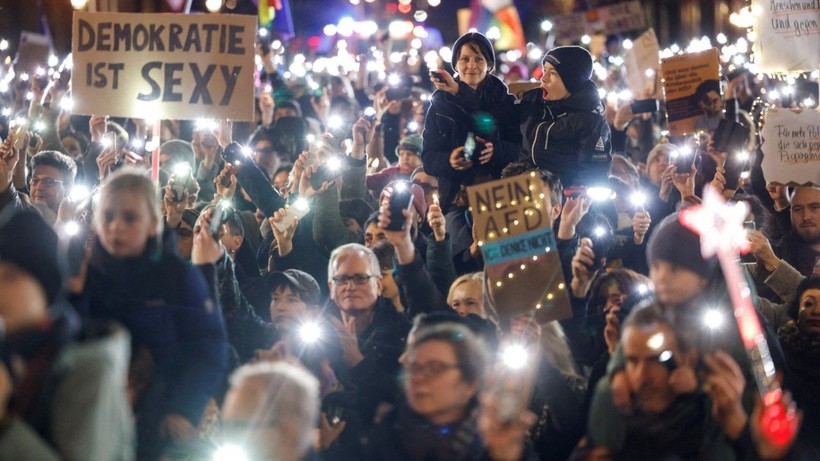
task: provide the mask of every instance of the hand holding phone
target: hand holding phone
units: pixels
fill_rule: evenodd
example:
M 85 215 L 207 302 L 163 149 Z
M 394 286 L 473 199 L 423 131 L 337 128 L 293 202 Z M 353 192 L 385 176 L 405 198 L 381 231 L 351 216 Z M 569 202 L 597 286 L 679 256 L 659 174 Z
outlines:
M 658 100 L 654 99 L 645 99 L 641 100 L 636 100 L 631 103 L 630 107 L 632 114 L 654 113 L 658 111 L 659 107 Z
M 439 83 L 446 83 L 446 81 L 444 77 L 441 72 L 442 71 L 434 70 L 430 70 L 429 73 L 430 77 L 434 80 Z
M 402 210 L 410 211 L 413 204 L 413 196 L 410 184 L 405 182 L 399 182 L 393 185 L 389 199 L 390 223 L 386 226 L 385 230 L 398 231 L 404 230 L 406 220 Z

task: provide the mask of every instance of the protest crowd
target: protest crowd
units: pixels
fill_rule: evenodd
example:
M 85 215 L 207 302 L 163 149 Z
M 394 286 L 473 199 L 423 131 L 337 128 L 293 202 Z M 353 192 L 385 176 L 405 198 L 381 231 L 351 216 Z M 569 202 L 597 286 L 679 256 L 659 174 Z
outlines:
M 449 56 L 419 59 L 426 51 L 413 49 L 396 62 L 377 40 L 368 52 L 332 62 L 284 51 L 283 43 L 259 39 L 255 47 L 255 77 L 232 82 L 228 71 L 200 63 L 195 73 L 224 82 L 235 92 L 253 85 L 255 120 L 171 119 L 155 112 L 138 119 L 115 113 L 77 113 L 70 59 L 40 63 L 39 71 L 26 71 L 7 61 L 0 73 L 0 316 L 0 459 L 19 460 L 549 460 L 820 460 L 820 183 L 787 186 L 764 177 L 761 133 L 767 108 L 816 109 L 818 72 L 785 82 L 754 71 L 744 62 L 720 55 L 721 77 L 696 85 L 697 130 L 680 136 L 667 123 L 671 110 L 653 73 L 644 95 L 627 91 L 624 38 L 612 34 L 598 53 L 570 44 L 514 55 L 497 51 L 488 36 L 472 30 L 451 43 Z M 484 205 L 474 202 L 475 187 L 522 176 L 535 179 L 520 201 L 537 202 L 548 237 L 547 265 L 498 264 L 480 207 L 506 207 L 494 194 Z M 717 206 L 720 223 L 737 213 L 744 254 L 728 260 L 701 252 L 706 240 L 690 221 L 694 211 Z M 735 319 L 739 290 L 751 304 L 752 321 L 760 327 L 751 347 Z M 770 409 L 780 409 L 779 427 L 772 429 Z M 730 276 L 728 266 L 742 275 L 743 291 Z M 777 390 L 761 398 L 764 383 Z M 313 58 L 312 70 L 295 71 Z

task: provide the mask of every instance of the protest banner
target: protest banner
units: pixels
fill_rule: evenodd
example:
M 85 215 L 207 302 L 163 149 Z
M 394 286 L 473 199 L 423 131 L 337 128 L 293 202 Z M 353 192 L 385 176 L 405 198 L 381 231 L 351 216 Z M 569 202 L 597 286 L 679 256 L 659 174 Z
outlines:
M 629 1 L 601 7 L 586 11 L 557 16 L 553 20 L 556 39 L 561 42 L 578 40 L 583 34 L 592 35 L 597 33 L 612 34 L 642 29 L 645 27 L 645 14 L 639 1 Z
M 148 119 L 165 118 L 169 119 L 222 118 L 237 120 L 252 120 L 254 113 L 254 91 L 253 80 L 256 27 L 256 18 L 252 16 L 207 14 L 196 15 L 93 13 L 74 11 L 72 42 L 73 66 L 71 85 L 75 113 L 107 115 Z
M 660 51 L 659 44 L 654 29 L 650 28 L 633 41 L 633 46 L 624 55 L 624 61 L 629 89 L 633 96 L 637 99 L 658 99 L 660 87 L 656 83 L 659 77 L 660 58 L 659 57 Z
M 21 31 L 19 45 L 15 58 L 14 67 L 16 72 L 34 74 L 38 68 L 43 68 L 49 57 L 51 47 L 47 36 L 41 34 L 25 31 Z
M 820 2 L 813 0 L 753 0 L 752 5 L 755 21 L 753 27 L 757 35 L 753 48 L 754 54 L 754 61 L 759 71 L 767 73 L 781 73 L 797 71 L 810 71 L 820 68 Z
M 765 114 L 765 124 L 760 134 L 763 139 L 761 148 L 764 155 L 762 166 L 764 177 L 767 183 L 775 183 L 785 185 L 805 185 L 812 184 L 820 187 L 820 112 L 813 110 L 794 111 L 785 109 L 768 109 Z
M 697 103 L 696 92 L 698 85 L 707 80 L 719 81 L 720 73 L 718 51 L 715 47 L 702 52 L 679 55 L 661 60 L 661 71 L 667 110 L 667 117 L 670 136 L 681 136 L 695 132 L 695 126 L 703 114 Z
M 561 268 L 550 215 L 549 191 L 536 171 L 513 177 L 468 187 L 468 196 L 476 235 L 484 257 L 487 294 L 501 318 L 509 318 L 515 315 L 532 311 L 540 322 L 567 318 L 572 315 Z

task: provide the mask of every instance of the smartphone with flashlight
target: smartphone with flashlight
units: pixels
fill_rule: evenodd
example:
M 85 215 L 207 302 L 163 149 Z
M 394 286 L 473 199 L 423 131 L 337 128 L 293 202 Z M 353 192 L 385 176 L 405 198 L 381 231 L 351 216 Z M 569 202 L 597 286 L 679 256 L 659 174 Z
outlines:
M 398 82 L 394 85 L 389 86 L 386 92 L 386 97 L 388 101 L 393 101 L 406 99 L 410 97 L 411 93 L 412 86 L 412 82 L 407 78 L 400 78 Z
M 222 225 L 225 221 L 232 210 L 232 206 L 229 201 L 223 200 L 218 203 L 214 206 L 214 210 L 211 216 L 209 231 L 214 240 L 219 240 L 220 238 L 219 232 Z
M 464 160 L 472 160 L 475 154 L 476 148 L 476 143 L 475 136 L 473 132 L 468 132 L 467 137 L 464 144 L 463 155 Z
M 630 106 L 631 111 L 633 114 L 654 113 L 658 111 L 659 107 L 658 100 L 654 99 L 644 99 L 642 100 L 637 100 L 631 103 Z
M 750 130 L 740 123 L 731 120 L 721 119 L 718 125 L 714 132 L 712 145 L 715 150 L 722 152 L 733 152 L 743 150 L 749 138 Z
M 20 138 L 25 133 L 26 125 L 25 123 L 12 121 L 10 125 L 9 131 L 4 143 L 8 143 L 9 146 L 14 146 Z M 14 148 L 9 148 L 8 153 L 4 156 L 3 160 L 10 158 L 14 155 Z
M 747 164 L 748 155 L 740 151 L 729 151 L 723 166 L 724 170 L 725 186 L 724 184 L 725 189 L 733 190 L 737 189 L 740 176 Z
M 273 222 L 274 226 L 281 232 L 286 230 L 295 219 L 301 219 L 309 213 L 310 209 L 308 203 L 304 198 L 300 198 L 287 207 L 285 209 L 285 214 L 281 222 Z
M 410 210 L 413 205 L 413 195 L 409 183 L 399 183 L 393 187 L 389 201 L 390 223 L 386 228 L 387 230 L 398 231 L 403 230 L 406 220 L 402 212 L 404 210 Z
M 314 189 L 320 189 L 324 182 L 331 181 L 341 176 L 344 171 L 344 160 L 338 157 L 334 157 L 327 160 L 319 166 L 310 178 L 309 182 Z
M 430 76 L 439 83 L 443 83 L 446 81 L 441 72 L 436 70 L 433 70 L 429 71 Z
M 671 159 L 676 168 L 676 174 L 683 174 L 690 173 L 693 165 L 694 165 L 697 154 L 696 152 L 689 149 L 680 149 L 677 154 Z
M 172 184 L 169 178 L 169 184 L 171 188 L 172 196 L 172 200 L 178 203 L 183 200 L 185 191 L 191 186 L 191 182 L 193 179 L 190 168 L 186 162 L 175 166 L 171 178 L 174 180 Z
M 593 263 L 589 268 L 590 272 L 595 272 L 602 268 L 613 242 L 614 237 L 611 228 L 607 222 L 596 222 L 589 237 L 592 241 L 593 245 L 592 249 L 595 255 Z
M 749 252 L 745 254 L 741 254 L 740 259 L 741 264 L 745 265 L 749 265 L 756 264 L 756 259 L 752 253 Z M 756 223 L 752 220 L 744 221 L 743 227 L 747 231 L 752 231 L 756 230 Z

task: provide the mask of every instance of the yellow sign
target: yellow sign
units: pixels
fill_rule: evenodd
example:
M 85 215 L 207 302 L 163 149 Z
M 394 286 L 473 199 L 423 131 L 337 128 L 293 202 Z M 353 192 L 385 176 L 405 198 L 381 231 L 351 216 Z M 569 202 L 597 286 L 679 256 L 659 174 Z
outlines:
M 72 44 L 73 67 L 71 85 L 75 113 L 100 114 L 124 117 L 155 119 L 227 118 L 237 120 L 253 120 L 253 80 L 256 27 L 255 16 L 206 14 L 187 15 L 173 14 L 145 14 L 91 13 L 78 11 L 74 13 Z
M 679 55 L 663 59 L 661 63 L 661 69 L 667 112 L 669 131 L 672 136 L 680 136 L 696 132 L 695 127 L 699 119 L 703 116 L 703 112 L 697 103 L 696 90 L 701 83 L 707 80 L 719 81 L 720 74 L 718 50 L 713 48 L 702 52 Z

